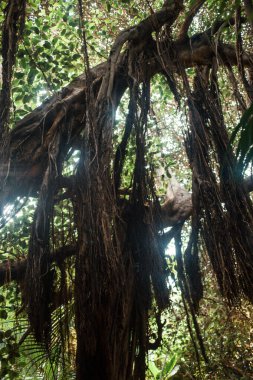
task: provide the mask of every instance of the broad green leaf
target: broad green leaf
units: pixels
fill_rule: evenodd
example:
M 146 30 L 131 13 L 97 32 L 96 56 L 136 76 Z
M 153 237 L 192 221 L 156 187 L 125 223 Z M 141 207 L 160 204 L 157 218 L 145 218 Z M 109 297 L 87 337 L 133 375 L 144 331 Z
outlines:
M 157 378 L 161 371 L 157 368 L 154 362 L 149 362 L 148 364 L 148 368 L 150 372 L 151 372 L 154 377 L 154 379 L 158 379 Z
M 176 354 L 174 355 L 173 355 L 171 359 L 165 363 L 164 367 L 162 371 L 162 377 L 165 376 L 163 377 L 170 375 L 170 374 L 176 365 L 178 359 Z

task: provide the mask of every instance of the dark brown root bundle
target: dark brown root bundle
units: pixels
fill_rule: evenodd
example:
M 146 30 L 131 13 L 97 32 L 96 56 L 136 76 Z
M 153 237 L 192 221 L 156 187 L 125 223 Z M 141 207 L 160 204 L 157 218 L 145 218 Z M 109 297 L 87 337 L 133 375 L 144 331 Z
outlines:
M 2 139 L 3 132 L 7 132 L 7 128 L 9 127 L 11 103 L 11 87 L 13 71 L 16 58 L 16 54 L 18 47 L 18 40 L 22 37 L 25 21 L 26 0 L 9 0 L 4 11 L 5 17 L 2 27 L 2 36 L 1 51 L 3 60 L 2 63 L 2 86 L 0 94 L 0 135 Z
M 248 195 L 242 185 L 242 176 L 236 169 L 236 162 L 229 145 L 229 141 L 224 121 L 219 95 L 218 84 L 216 74 L 217 69 L 214 64 L 209 77 L 199 70 L 195 76 L 194 91 L 188 96 L 190 121 L 190 129 L 186 143 L 188 155 L 193 175 L 193 228 L 196 237 L 200 229 L 206 244 L 206 248 L 218 281 L 221 292 L 230 304 L 235 304 L 243 293 L 253 302 L 253 234 L 252 230 L 253 224 L 253 211 L 251 202 Z
M 111 156 L 103 147 L 109 148 L 111 143 L 110 132 L 104 129 L 110 128 L 110 120 L 103 118 L 103 122 L 96 118 L 96 126 L 103 125 L 103 135 L 93 132 L 91 123 L 90 135 L 86 135 L 85 144 L 79 166 L 77 222 L 80 240 L 79 244 L 80 248 L 76 263 L 76 324 L 78 340 L 77 355 L 77 363 L 82 363 L 76 370 L 80 379 L 93 373 L 93 365 L 99 361 L 105 363 L 106 373 L 98 375 L 105 379 L 122 378 L 144 379 L 146 366 L 145 361 L 149 345 L 148 332 L 148 313 L 152 306 L 153 293 L 160 310 L 168 305 L 168 291 L 166 281 L 166 265 L 158 233 L 158 224 L 155 218 L 155 209 L 149 206 L 151 190 L 146 168 L 145 151 L 145 132 L 149 102 L 149 83 L 143 85 L 143 90 L 140 96 L 139 85 L 135 84 L 131 87 L 129 109 L 124 136 L 116 155 L 114 166 L 114 187 L 109 169 Z M 136 151 L 132 190 L 129 201 L 125 202 L 115 195 L 119 187 L 127 145 L 132 130 L 134 132 Z M 111 114 L 109 105 L 102 102 L 103 111 L 101 115 Z M 84 362 L 80 358 L 87 358 Z
M 48 157 L 48 166 L 45 172 L 34 217 L 29 245 L 26 274 L 25 279 L 25 301 L 27 305 L 29 319 L 32 330 L 38 342 L 40 342 L 48 346 L 50 342 L 52 304 L 52 295 L 54 291 L 54 271 L 51 266 L 50 252 L 51 254 L 50 239 L 52 232 L 52 222 L 55 197 L 57 190 L 57 182 L 62 170 L 62 148 L 64 152 L 64 128 L 61 129 L 57 124 L 49 146 Z

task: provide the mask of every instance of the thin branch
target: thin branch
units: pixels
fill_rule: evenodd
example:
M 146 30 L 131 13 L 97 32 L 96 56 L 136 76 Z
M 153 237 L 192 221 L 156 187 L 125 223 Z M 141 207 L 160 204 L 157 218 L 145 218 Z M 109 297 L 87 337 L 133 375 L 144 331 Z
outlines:
M 180 39 L 184 39 L 187 37 L 188 31 L 193 20 L 193 19 L 198 12 L 201 8 L 205 1 L 206 0 L 196 0 L 190 9 L 183 23 L 179 32 L 178 37 Z

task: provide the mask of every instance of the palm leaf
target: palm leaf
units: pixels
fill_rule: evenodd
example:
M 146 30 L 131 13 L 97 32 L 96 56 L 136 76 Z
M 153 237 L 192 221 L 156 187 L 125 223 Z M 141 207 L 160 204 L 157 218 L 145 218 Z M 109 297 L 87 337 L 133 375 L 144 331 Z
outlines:
M 235 128 L 231 135 L 230 142 L 232 144 L 234 144 L 237 136 L 238 136 L 238 141 L 237 146 L 236 155 L 238 159 L 238 164 L 244 171 L 252 161 L 253 157 L 253 102 L 250 107 L 245 111 L 239 123 Z

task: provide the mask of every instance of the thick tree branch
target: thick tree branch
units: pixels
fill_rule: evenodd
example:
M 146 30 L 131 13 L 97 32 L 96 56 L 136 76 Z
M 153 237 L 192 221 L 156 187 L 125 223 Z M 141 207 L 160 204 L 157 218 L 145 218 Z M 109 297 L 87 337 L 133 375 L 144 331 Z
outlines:
M 68 125 L 65 139 L 66 143 L 64 148 L 66 152 L 79 135 L 83 128 L 83 120 L 85 113 L 85 95 L 86 87 L 85 76 L 81 75 L 58 94 L 49 99 L 19 122 L 16 127 L 11 133 L 10 140 L 10 148 L 11 154 L 10 158 L 2 157 L 0 169 L 0 182 L 2 186 L 0 190 L 0 203 L 3 205 L 19 196 L 28 196 L 35 193 L 40 187 L 44 171 L 47 166 L 47 155 L 48 147 L 55 125 Z M 194 36 L 186 41 L 175 40 L 173 47 L 174 55 L 169 67 L 177 71 L 178 63 L 184 67 L 191 67 L 197 65 L 210 65 L 217 52 L 222 59 L 222 64 L 237 65 L 236 51 L 232 45 L 219 43 L 216 50 L 210 42 L 205 33 Z M 127 52 L 120 56 L 114 80 L 114 93 L 118 103 L 126 89 L 128 81 L 127 64 Z M 152 76 L 164 70 L 157 59 L 156 44 L 149 46 L 149 57 L 145 59 L 142 65 L 145 69 L 146 75 Z M 107 72 L 108 66 L 105 62 L 92 69 L 93 87 L 94 91 L 98 91 L 103 78 Z M 242 59 L 245 67 L 250 66 L 253 59 L 252 55 L 244 53 Z
M 161 208 L 163 227 L 173 226 L 183 222 L 191 215 L 192 211 L 192 205 L 191 194 L 183 188 L 175 178 L 174 175 L 170 180 L 167 190 L 166 199 L 164 203 Z
M 167 190 L 166 199 L 164 203 L 161 208 L 162 210 L 162 221 L 164 227 L 175 226 L 182 223 L 190 217 L 192 213 L 192 200 L 191 193 L 184 189 L 176 179 L 172 176 Z M 253 192 L 253 176 L 247 176 L 242 184 L 247 192 Z M 168 234 L 168 238 L 171 236 Z
M 27 259 L 18 260 L 13 262 L 7 261 L 0 264 L 0 286 L 1 286 L 11 281 L 21 281 L 24 277 L 27 265 Z M 57 250 L 51 254 L 50 259 L 50 263 L 54 262 L 59 265 L 67 258 L 74 255 L 76 251 L 76 246 L 66 246 Z
M 183 0 L 176 0 L 169 4 L 165 2 L 163 7 L 160 11 L 153 13 L 148 17 L 137 25 L 126 29 L 120 33 L 113 44 L 108 62 L 108 67 L 103 79 L 97 98 L 97 102 L 102 101 L 106 98 L 113 99 L 113 89 L 117 68 L 117 64 L 119 60 L 121 49 L 127 41 L 129 45 L 129 53 L 131 53 L 131 47 L 134 47 L 134 55 L 141 52 L 143 48 L 152 38 L 151 36 L 152 32 L 157 31 L 165 24 L 167 24 L 169 28 L 175 22 L 180 12 L 183 8 Z

